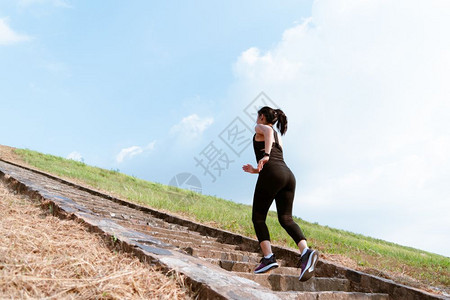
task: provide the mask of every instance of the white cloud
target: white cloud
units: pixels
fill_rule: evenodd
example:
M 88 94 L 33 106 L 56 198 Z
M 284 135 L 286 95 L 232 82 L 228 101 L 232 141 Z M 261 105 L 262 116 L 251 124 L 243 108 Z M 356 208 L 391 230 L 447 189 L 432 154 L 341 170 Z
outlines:
M 177 124 L 172 127 L 170 131 L 171 134 L 178 134 L 184 139 L 194 139 L 200 137 L 205 130 L 214 122 L 213 118 L 200 118 L 197 114 L 193 114 L 184 118 Z
M 84 160 L 82 156 L 79 152 L 75 151 L 72 152 L 65 158 L 77 161 L 83 162 Z
M 243 52 L 234 65 L 234 70 L 237 80 L 235 90 L 246 95 L 264 90 L 287 114 L 290 124 L 285 140 L 287 158 L 300 181 L 297 190 L 296 213 L 305 219 L 360 232 L 360 223 L 344 217 L 352 213 L 371 223 L 363 233 L 392 240 L 394 231 L 402 242 L 449 255 L 450 238 L 445 242 L 433 233 L 418 226 L 411 232 L 411 223 L 442 222 L 438 225 L 450 232 L 448 218 L 440 217 L 443 211 L 450 211 L 450 184 L 450 84 L 450 17 L 450 1 L 418 1 L 415 6 L 408 1 L 348 1 L 314 1 L 311 18 L 285 31 L 279 43 L 267 51 L 251 48 Z M 408 207 L 408 217 L 402 218 L 403 223 L 394 220 L 395 212 Z M 379 223 L 388 224 L 391 220 L 396 230 L 383 231 Z M 433 245 L 426 243 L 440 239 L 442 243 Z
M 30 37 L 17 33 L 11 29 L 8 23 L 8 20 L 4 18 L 0 18 L 0 45 L 10 45 L 21 42 L 30 40 Z
M 154 149 L 156 142 L 154 141 L 145 146 L 146 147 L 137 146 L 133 146 L 126 148 L 122 149 L 116 157 L 116 161 L 117 163 L 121 163 L 126 159 L 131 159 L 136 156 L 152 150 Z

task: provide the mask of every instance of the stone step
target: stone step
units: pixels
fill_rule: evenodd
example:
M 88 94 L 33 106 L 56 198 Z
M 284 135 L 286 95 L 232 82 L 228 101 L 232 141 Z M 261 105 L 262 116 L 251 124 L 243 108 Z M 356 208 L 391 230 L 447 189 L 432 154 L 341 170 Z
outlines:
M 305 282 L 298 281 L 298 275 L 270 274 L 267 273 L 263 274 L 256 274 L 235 272 L 234 274 L 254 281 L 262 285 L 275 291 L 303 291 L 307 292 L 330 291 L 342 291 L 346 292 L 350 291 L 350 282 L 346 279 L 316 277 L 314 277 Z
M 343 292 L 328 291 L 324 292 L 277 292 L 276 295 L 280 298 L 286 300 L 388 300 L 390 299 L 388 294 L 376 293 L 371 293 L 349 292 Z
M 167 230 L 168 229 L 161 230 L 158 228 L 148 228 L 148 226 L 142 225 L 131 225 L 125 222 L 117 222 L 120 224 L 127 227 L 146 234 L 150 235 L 163 242 L 181 248 L 197 248 L 201 249 L 206 250 L 226 251 L 233 252 L 237 251 L 235 246 L 227 244 L 218 243 L 215 238 L 192 234 L 189 232 L 182 232 L 176 233 L 175 231 Z
M 212 249 L 226 251 L 236 251 L 235 246 L 218 243 L 215 239 L 204 239 L 187 236 L 180 236 L 162 233 L 156 232 L 144 232 L 146 233 L 160 239 L 165 239 L 169 244 L 171 240 L 175 242 L 176 241 L 181 242 L 179 243 L 189 244 L 193 247 L 197 247 L 201 248 L 208 247 Z
M 193 248 L 185 248 L 184 250 L 190 255 L 202 258 L 211 259 L 223 260 L 234 261 L 247 262 L 255 264 L 259 263 L 260 259 L 261 259 L 259 255 L 254 253 L 239 251 L 226 251 L 208 250 Z
M 249 273 L 253 273 L 255 268 L 258 264 L 253 263 L 224 260 L 217 260 L 211 259 L 210 262 L 218 265 L 224 269 L 228 271 L 236 272 Z M 271 270 L 269 274 L 276 274 L 291 275 L 298 276 L 300 273 L 300 269 L 296 268 L 287 267 L 283 267 L 282 261 L 278 260 L 280 267 Z
M 171 224 L 164 221 L 145 214 L 139 211 L 123 212 L 123 207 L 106 207 L 108 208 L 97 206 L 89 206 L 90 209 L 101 216 L 112 219 L 119 222 L 128 221 L 135 224 L 142 225 L 147 225 L 153 227 L 183 232 L 187 231 L 187 228 L 175 224 Z
M 173 229 L 166 228 L 161 226 L 157 226 L 149 225 L 145 223 L 131 223 L 127 221 L 121 220 L 114 220 L 123 226 L 130 227 L 137 230 L 145 232 L 146 234 L 150 234 L 163 237 L 180 239 L 180 237 L 184 237 L 188 239 L 183 240 L 187 242 L 204 243 L 214 243 L 224 249 L 236 250 L 237 246 L 236 245 L 226 244 L 217 241 L 217 238 L 203 235 L 198 232 L 189 230 L 184 227 Z
M 207 242 L 215 242 L 216 239 L 203 236 L 195 232 L 177 230 L 173 230 L 165 228 L 157 227 L 153 227 L 146 225 L 132 224 L 125 222 L 117 222 L 120 224 L 134 229 L 156 237 L 158 236 L 165 237 L 169 239 L 174 238 L 188 242 L 198 243 Z
M 199 244 L 191 242 L 186 242 L 184 241 L 171 238 L 159 237 L 155 237 L 155 239 L 156 239 L 164 243 L 164 244 L 168 244 L 174 246 L 178 248 L 184 252 L 190 255 L 197 256 L 199 256 L 194 254 L 209 252 L 213 251 L 218 252 L 223 252 L 221 248 L 217 245 L 212 245 L 207 243 Z M 215 254 L 214 254 L 216 258 L 219 255 Z M 230 250 L 231 252 L 234 250 Z

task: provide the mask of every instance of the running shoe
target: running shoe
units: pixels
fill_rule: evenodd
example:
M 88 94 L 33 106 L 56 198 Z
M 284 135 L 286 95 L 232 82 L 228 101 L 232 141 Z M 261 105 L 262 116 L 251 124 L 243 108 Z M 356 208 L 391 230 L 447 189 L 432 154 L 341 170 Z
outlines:
M 270 258 L 267 259 L 263 257 L 260 262 L 260 264 L 254 271 L 255 275 L 256 274 L 264 273 L 274 268 L 276 268 L 279 266 L 277 262 L 276 261 L 274 253 Z
M 302 281 L 306 281 L 312 277 L 314 276 L 315 267 L 318 261 L 318 257 L 319 255 L 318 251 L 309 249 L 307 249 L 307 252 L 302 256 L 301 257 L 298 266 L 301 270 L 301 275 L 300 273 L 299 280 Z

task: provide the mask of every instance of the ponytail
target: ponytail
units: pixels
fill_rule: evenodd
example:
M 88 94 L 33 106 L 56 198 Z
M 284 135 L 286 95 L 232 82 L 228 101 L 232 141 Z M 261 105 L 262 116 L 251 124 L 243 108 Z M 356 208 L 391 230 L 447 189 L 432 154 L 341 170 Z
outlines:
M 258 111 L 258 115 L 263 115 L 266 117 L 266 121 L 270 124 L 274 125 L 275 123 L 282 136 L 286 133 L 287 129 L 287 118 L 283 111 L 280 109 L 275 109 L 275 110 L 267 106 L 265 106 Z
M 286 133 L 287 129 L 287 117 L 281 109 L 277 109 L 276 108 L 275 113 L 277 119 L 277 123 L 276 125 L 282 136 L 283 135 Z

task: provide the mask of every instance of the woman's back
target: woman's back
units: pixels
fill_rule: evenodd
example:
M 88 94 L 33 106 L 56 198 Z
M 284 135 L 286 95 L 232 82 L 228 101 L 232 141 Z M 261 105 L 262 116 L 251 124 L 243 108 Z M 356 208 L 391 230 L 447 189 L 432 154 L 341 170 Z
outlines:
M 270 161 L 277 162 L 284 162 L 283 153 L 282 147 L 279 141 L 278 135 L 276 131 L 272 130 L 274 137 L 275 142 L 273 143 L 270 154 L 269 163 Z M 265 140 L 259 141 L 256 140 L 256 133 L 253 138 L 253 145 L 256 158 L 257 162 L 264 157 L 265 149 Z

